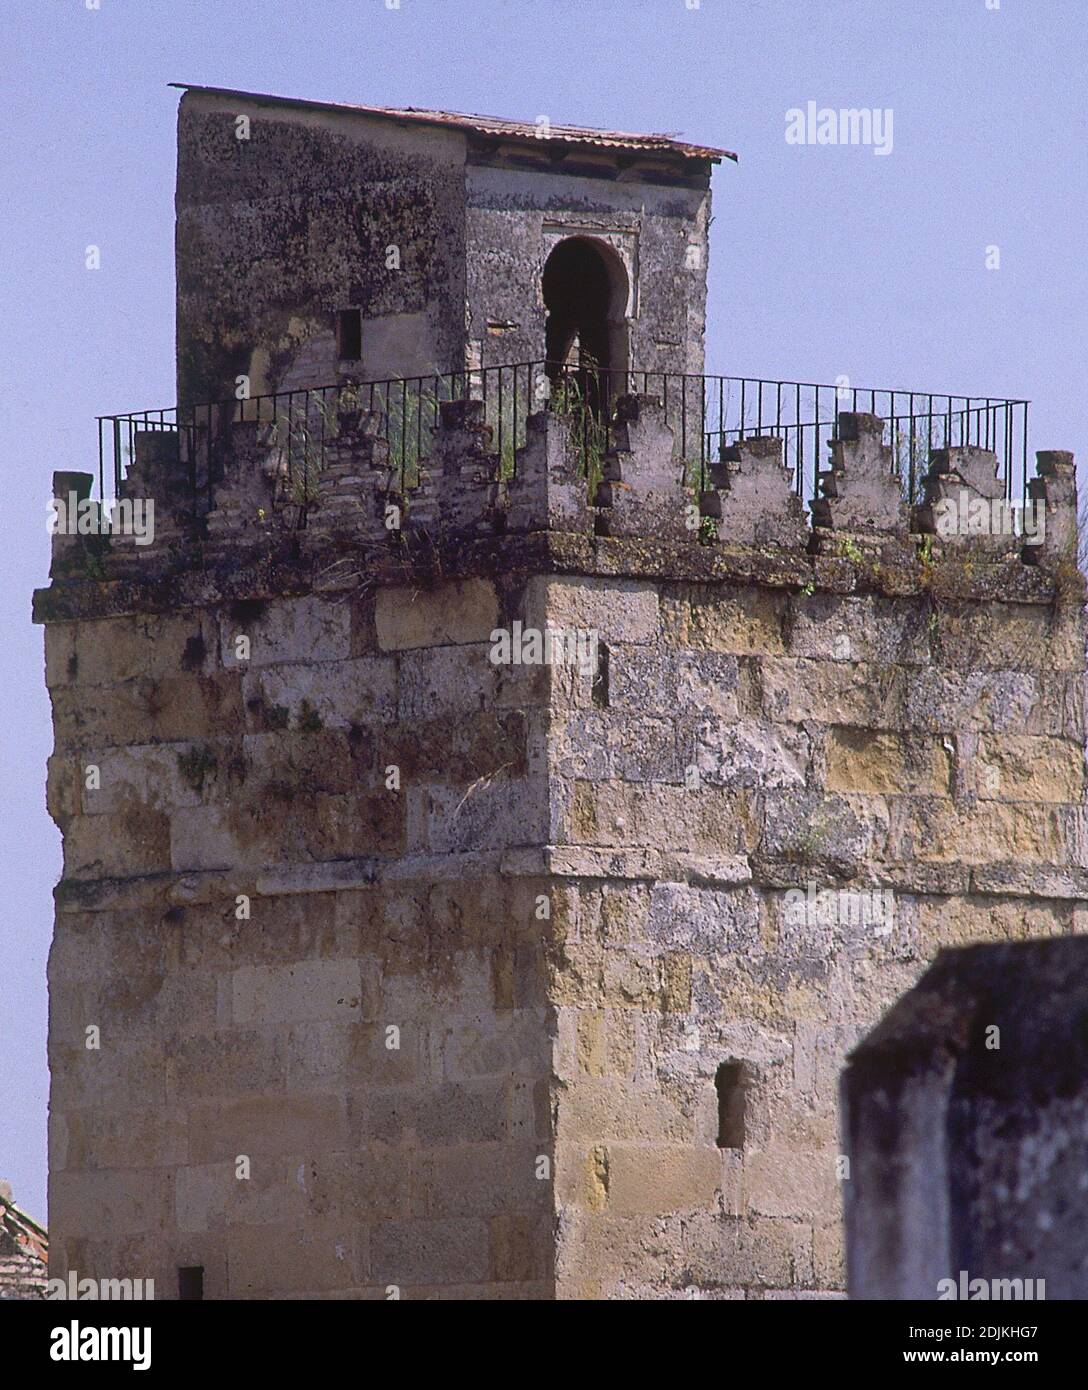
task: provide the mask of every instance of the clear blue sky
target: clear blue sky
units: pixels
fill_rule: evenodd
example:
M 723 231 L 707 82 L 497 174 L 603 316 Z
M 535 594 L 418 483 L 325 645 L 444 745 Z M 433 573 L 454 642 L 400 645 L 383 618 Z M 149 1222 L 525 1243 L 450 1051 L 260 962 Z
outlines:
M 715 173 L 707 370 L 831 382 L 844 373 L 857 385 L 1032 398 L 1032 447 L 1085 449 L 1088 174 L 1088 3 L 1078 0 L 922 0 L 748 0 L 654 0 L 400 0 L 399 11 L 375 0 L 103 0 L 2 0 L 5 100 L 2 145 L 3 446 L 13 503 L 0 576 L 6 642 L 2 958 L 0 973 L 0 1171 L 32 1214 L 45 1216 L 46 967 L 60 836 L 44 811 L 44 768 L 52 742 L 39 630 L 29 625 L 30 591 L 47 577 L 46 503 L 53 469 L 90 469 L 95 455 L 94 415 L 172 403 L 174 133 L 178 81 L 349 102 L 439 107 L 531 119 L 675 133 L 740 153 Z M 785 111 L 814 100 L 819 106 L 892 108 L 895 147 L 882 159 L 867 148 L 787 145 Z M 86 245 L 101 247 L 102 269 L 84 269 Z M 1000 247 L 1001 270 L 986 270 L 989 245 Z

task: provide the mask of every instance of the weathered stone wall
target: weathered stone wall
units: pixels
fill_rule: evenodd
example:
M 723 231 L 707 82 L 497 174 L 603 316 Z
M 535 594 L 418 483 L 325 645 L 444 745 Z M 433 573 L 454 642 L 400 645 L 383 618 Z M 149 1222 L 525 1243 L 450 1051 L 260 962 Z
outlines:
M 389 482 L 369 433 L 351 418 L 307 516 L 233 508 L 248 455 L 228 474 L 205 532 L 177 519 L 142 557 L 118 544 L 88 573 L 79 541 L 57 540 L 54 586 L 38 595 L 57 733 L 49 802 L 66 840 L 51 976 L 51 1223 L 57 1259 L 87 1275 L 153 1277 L 169 1290 L 177 1266 L 203 1264 L 208 1294 L 465 1295 L 800 1297 L 842 1290 L 834 1079 L 849 1046 L 951 941 L 1033 938 L 1077 930 L 1088 893 L 1083 814 L 1083 586 L 1067 543 L 1075 510 L 1070 456 L 1043 454 L 1034 488 L 1046 507 L 1048 543 L 1031 553 L 906 532 L 907 515 L 872 417 L 842 416 L 814 532 L 806 529 L 774 441 L 743 441 L 716 463 L 701 497 L 684 488 L 661 407 L 643 398 L 622 400 L 600 488 L 589 498 L 560 417 L 534 418 L 514 479 L 500 479 L 476 401 L 444 408 L 431 462 L 396 531 L 382 527 Z M 495 665 L 488 638 L 514 624 L 595 634 L 598 667 Z M 935 454 L 926 500 L 953 478 L 987 488 L 994 456 L 968 449 Z M 861 921 L 852 905 L 858 893 L 891 895 L 893 917 Z M 845 892 L 830 921 L 811 890 Z M 401 1028 L 401 1050 L 384 1049 L 388 1026 Z
M 465 280 L 464 136 L 458 132 L 367 119 L 350 112 L 188 90 L 178 108 L 177 275 L 178 401 L 184 405 L 233 399 L 237 375 L 249 376 L 252 394 L 329 385 L 338 379 L 336 316 L 339 309 L 359 308 L 363 319 L 363 361 L 345 363 L 345 375 L 378 379 L 454 370 L 463 356 Z M 248 139 L 237 139 L 239 116 L 249 119 Z M 397 267 L 388 265 L 389 246 L 397 247 Z
M 549 1049 L 534 877 L 545 835 L 541 673 L 505 673 L 486 660 L 486 639 L 500 614 L 496 587 L 479 579 L 426 594 L 405 586 L 323 597 L 312 595 L 53 624 L 47 629 L 47 672 L 55 708 L 56 750 L 50 764 L 50 809 L 64 831 L 65 859 L 50 966 L 52 1276 L 153 1277 L 160 1297 L 172 1295 L 180 1266 L 204 1266 L 204 1296 L 386 1297 L 390 1284 L 407 1296 L 546 1295 L 550 1288 L 551 1183 L 537 1161 L 547 1150 Z M 236 638 L 252 643 L 247 661 L 236 659 Z M 500 869 L 508 857 L 522 876 L 508 880 Z
M 545 311 L 541 287 L 545 260 L 558 241 L 574 235 L 600 242 L 623 266 L 630 293 L 624 309 L 630 364 L 642 372 L 703 373 L 710 192 L 706 176 L 691 181 L 693 186 L 654 186 L 629 173 L 621 180 L 472 165 L 466 170 L 467 338 L 480 366 L 539 360 L 544 355 Z
M 571 876 L 561 895 L 566 936 L 552 979 L 557 1018 L 558 1291 L 574 1296 L 711 1294 L 730 1297 L 834 1290 L 843 1286 L 835 1080 L 848 1048 L 945 944 L 1057 935 L 1074 930 L 1085 885 L 1083 659 L 1079 614 L 1040 603 L 934 601 L 930 594 L 903 596 L 783 592 L 761 585 L 559 579 L 551 583 L 551 611 L 594 625 L 607 649 L 607 700 L 594 702 L 585 684 L 560 698 L 552 726 L 553 830 Z M 891 920 L 797 920 L 784 895 L 811 884 L 818 890 L 892 890 Z M 717 1067 L 739 1062 L 745 1081 L 743 1147 L 718 1147 Z

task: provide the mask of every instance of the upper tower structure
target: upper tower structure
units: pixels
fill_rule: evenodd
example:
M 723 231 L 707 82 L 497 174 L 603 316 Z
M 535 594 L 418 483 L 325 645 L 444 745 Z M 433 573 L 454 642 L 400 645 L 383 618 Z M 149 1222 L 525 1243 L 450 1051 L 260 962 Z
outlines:
M 178 401 L 183 407 L 235 397 L 240 376 L 254 395 L 327 385 L 348 378 L 367 381 L 465 371 L 518 362 L 592 362 L 607 371 L 702 372 L 711 167 L 730 153 L 657 135 L 637 135 L 441 112 L 324 103 L 186 85 L 179 112 L 177 196 L 177 299 Z

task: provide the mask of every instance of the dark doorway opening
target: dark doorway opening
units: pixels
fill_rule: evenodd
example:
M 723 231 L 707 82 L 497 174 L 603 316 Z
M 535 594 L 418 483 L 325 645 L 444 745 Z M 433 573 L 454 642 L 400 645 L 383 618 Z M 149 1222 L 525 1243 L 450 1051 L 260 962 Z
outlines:
M 542 289 L 546 311 L 545 342 L 546 372 L 554 390 L 565 382 L 574 386 L 594 418 L 607 421 L 611 400 L 623 391 L 627 367 L 626 306 L 628 289 L 627 276 L 621 260 L 609 247 L 590 238 L 572 237 L 557 243 L 544 265 Z

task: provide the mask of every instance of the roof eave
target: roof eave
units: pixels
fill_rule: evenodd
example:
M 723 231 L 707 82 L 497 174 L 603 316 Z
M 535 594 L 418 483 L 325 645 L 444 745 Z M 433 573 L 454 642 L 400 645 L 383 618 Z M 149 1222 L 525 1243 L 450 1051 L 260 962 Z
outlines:
M 240 98 L 251 101 L 314 110 L 325 110 L 360 115 L 407 125 L 417 124 L 448 130 L 459 130 L 467 136 L 520 143 L 530 148 L 595 149 L 641 155 L 651 158 L 694 159 L 718 165 L 724 157 L 736 163 L 739 156 L 732 151 L 690 144 L 661 137 L 660 145 L 649 138 L 601 131 L 599 137 L 553 136 L 541 138 L 527 135 L 515 130 L 487 129 L 472 124 L 472 116 L 466 113 L 451 113 L 446 117 L 425 111 L 399 110 L 355 104 L 314 100 L 172 81 L 167 86 L 184 91 Z

